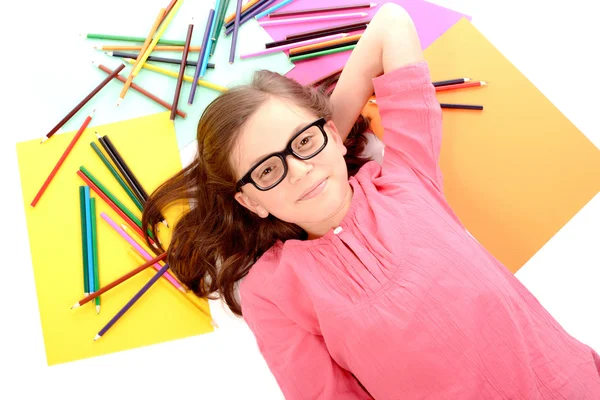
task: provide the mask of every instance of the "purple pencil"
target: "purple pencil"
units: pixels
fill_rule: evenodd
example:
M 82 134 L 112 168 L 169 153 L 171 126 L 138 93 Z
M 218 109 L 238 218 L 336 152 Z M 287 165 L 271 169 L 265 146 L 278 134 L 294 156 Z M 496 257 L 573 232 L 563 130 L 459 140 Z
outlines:
M 258 7 L 253 11 L 252 12 L 245 15 L 240 19 L 240 26 L 251 19 L 256 15 L 267 9 L 270 6 L 278 0 L 268 0 L 259 7 Z M 232 33 L 234 29 L 235 23 L 227 28 L 226 29 L 225 34 L 228 35 Z
M 230 52 L 229 61 L 230 64 L 233 64 L 235 56 L 236 46 L 237 40 L 240 24 L 241 11 L 242 5 L 242 0 L 237 0 L 236 11 L 234 22 L 234 26 Z
M 169 267 L 169 264 L 165 264 L 135 295 L 125 305 L 97 334 L 94 339 L 95 341 L 99 339 L 121 318 L 133 305 L 142 295 L 146 293 L 153 284 L 166 272 Z
M 203 63 L 204 57 L 208 57 L 207 47 L 211 29 L 211 27 L 215 11 L 214 9 L 210 9 L 205 30 L 197 63 L 194 74 L 193 82 L 197 82 L 199 78 Z M 194 99 L 196 89 L 198 85 L 193 84 L 192 83 L 188 100 L 188 104 L 191 105 Z

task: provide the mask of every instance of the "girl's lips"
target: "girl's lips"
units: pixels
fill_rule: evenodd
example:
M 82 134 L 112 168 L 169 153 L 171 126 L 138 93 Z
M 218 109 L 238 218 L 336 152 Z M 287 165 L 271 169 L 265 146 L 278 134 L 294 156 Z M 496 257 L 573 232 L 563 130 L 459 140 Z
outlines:
M 319 194 L 323 191 L 327 183 L 327 178 L 326 178 L 319 182 L 318 182 L 312 187 L 305 192 L 299 199 L 299 201 L 307 200 L 317 196 Z

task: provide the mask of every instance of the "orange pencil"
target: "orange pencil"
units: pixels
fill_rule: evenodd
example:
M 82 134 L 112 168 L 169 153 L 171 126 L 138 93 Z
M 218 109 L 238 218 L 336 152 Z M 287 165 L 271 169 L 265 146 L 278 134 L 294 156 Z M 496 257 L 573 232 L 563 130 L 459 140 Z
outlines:
M 338 39 L 335 39 L 321 42 L 310 45 L 303 46 L 290 49 L 289 52 L 290 56 L 291 56 L 299 52 L 314 50 L 333 45 L 342 44 L 359 40 L 362 36 L 362 34 L 353 35 Z
M 459 84 L 450 85 L 442 86 L 438 86 L 435 88 L 436 92 L 443 91 L 459 89 L 472 87 L 483 86 L 487 84 L 487 82 L 483 81 L 473 81 L 475 82 L 471 82 Z
M 144 53 L 148 47 L 165 14 L 166 9 L 161 8 L 147 36 L 145 41 L 141 47 L 141 51 L 140 51 L 125 83 L 120 94 L 119 98 L 117 102 L 118 107 L 126 95 L 126 93 L 130 86 L 134 77 L 133 72 L 136 67 L 140 61 Z
M 242 6 L 241 12 L 243 13 L 244 12 L 258 2 L 260 0 L 250 0 L 246 5 Z M 234 20 L 235 16 L 235 12 L 225 18 L 224 23 L 226 24 Z
M 94 46 L 94 49 L 98 50 L 109 51 L 141 51 L 143 46 L 128 46 L 108 45 L 103 46 Z M 185 46 L 170 45 L 158 45 L 154 47 L 153 51 L 183 51 Z M 202 48 L 199 46 L 190 46 L 189 52 L 199 52 Z

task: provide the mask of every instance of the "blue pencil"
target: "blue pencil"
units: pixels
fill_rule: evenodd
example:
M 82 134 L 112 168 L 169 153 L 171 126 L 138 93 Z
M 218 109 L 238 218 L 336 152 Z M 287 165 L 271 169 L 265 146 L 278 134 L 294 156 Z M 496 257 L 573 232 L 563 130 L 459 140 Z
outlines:
M 255 16 L 255 19 L 259 19 L 281 8 L 295 0 L 284 0 L 284 1 L 267 9 L 268 10 L 263 11 Z
M 201 78 L 205 75 L 207 68 L 208 61 L 210 57 L 211 49 L 214 42 L 211 40 L 209 40 L 206 47 L 205 51 L 205 55 L 203 60 L 202 67 L 200 74 Z M 216 28 L 217 23 L 216 19 L 218 15 L 216 12 L 213 15 L 210 32 L 209 37 L 211 39 L 213 35 Z M 220 6 L 221 0 L 216 0 L 215 6 L 215 10 L 219 10 Z
M 95 341 L 101 338 L 114 324 L 117 320 L 121 318 L 146 291 L 166 272 L 169 267 L 169 264 L 165 264 L 135 295 L 126 304 L 97 334 L 94 339 Z
M 88 280 L 88 293 L 93 293 L 95 290 L 94 275 L 93 264 L 94 266 L 93 255 L 92 241 L 91 218 L 90 193 L 90 186 L 84 186 L 84 196 L 85 208 L 86 218 L 85 216 L 86 224 L 86 231 L 87 253 Z
M 210 9 L 204 34 L 198 58 L 198 61 L 195 69 L 193 81 L 191 82 L 197 82 L 200 76 L 203 64 L 207 54 L 206 51 L 208 44 L 212 22 L 215 13 L 215 9 Z M 192 105 L 194 98 L 197 85 L 192 84 L 190 90 L 188 101 L 188 105 Z

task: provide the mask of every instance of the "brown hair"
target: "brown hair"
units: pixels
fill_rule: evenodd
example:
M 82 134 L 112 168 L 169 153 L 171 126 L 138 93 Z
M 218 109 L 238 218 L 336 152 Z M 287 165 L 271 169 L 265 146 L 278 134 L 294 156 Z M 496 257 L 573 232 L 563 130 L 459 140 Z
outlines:
M 318 116 L 330 120 L 332 113 L 329 98 L 335 78 L 320 84 L 318 88 L 301 85 L 295 81 L 270 71 L 255 72 L 251 83 L 233 88 L 220 95 L 204 110 L 197 128 L 198 152 L 193 162 L 162 184 L 150 197 L 145 205 L 142 220 L 143 226 L 149 226 L 155 235 L 161 212 L 176 201 L 190 201 L 190 210 L 178 220 L 174 227 L 167 258 L 170 268 L 180 281 L 199 297 L 215 300 L 220 297 L 211 295 L 218 291 L 233 313 L 242 317 L 242 309 L 235 296 L 235 284 L 246 275 L 259 257 L 279 240 L 306 239 L 306 232 L 295 224 L 284 222 L 272 216 L 261 218 L 244 208 L 234 199 L 236 179 L 231 164 L 230 155 L 244 122 L 271 97 L 287 99 L 304 108 L 311 110 Z M 360 115 L 345 142 L 348 151 L 345 157 L 349 176 L 354 175 L 368 159 L 361 156 L 367 140 L 364 134 L 370 122 Z

